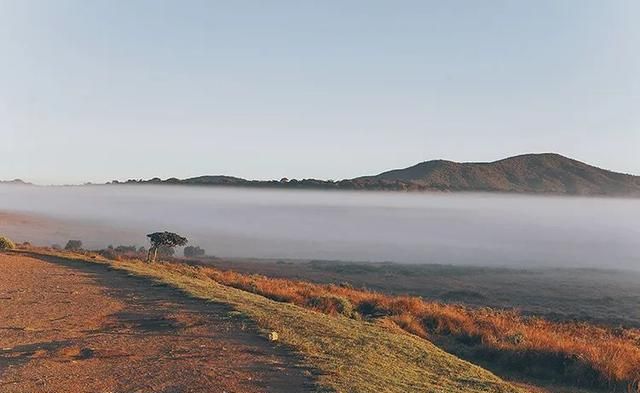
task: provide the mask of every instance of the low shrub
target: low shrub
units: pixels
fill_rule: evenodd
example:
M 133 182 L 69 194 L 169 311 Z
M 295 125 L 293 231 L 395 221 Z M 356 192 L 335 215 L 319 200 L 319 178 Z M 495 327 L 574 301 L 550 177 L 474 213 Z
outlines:
M 15 244 L 8 238 L 4 236 L 0 236 L 0 250 L 10 250 L 15 248 Z
M 427 332 L 419 319 L 414 316 L 410 314 L 402 314 L 391 317 L 391 320 L 402 329 L 412 334 L 425 338 L 429 336 Z
M 205 250 L 201 248 L 198 246 L 188 246 L 184 248 L 183 252 L 185 257 L 200 257 L 205 255 Z
M 114 248 L 114 250 L 118 253 L 136 253 L 137 251 L 137 247 L 134 245 L 130 246 L 120 245 Z
M 384 306 L 379 298 L 375 297 L 370 298 L 361 300 L 358 304 L 357 309 L 359 313 L 365 317 L 378 318 L 386 316 L 390 314 L 388 310 Z
M 322 295 L 312 296 L 307 299 L 306 306 L 327 314 L 335 315 L 339 314 L 351 318 L 354 314 L 354 309 L 352 304 L 349 300 L 342 296 L 326 295 Z
M 82 249 L 82 242 L 79 240 L 69 240 L 65 246 L 65 250 L 73 251 L 77 251 Z
M 108 259 L 117 261 L 121 260 L 119 253 L 112 248 L 108 248 L 106 249 L 100 250 L 98 253 L 102 256 Z

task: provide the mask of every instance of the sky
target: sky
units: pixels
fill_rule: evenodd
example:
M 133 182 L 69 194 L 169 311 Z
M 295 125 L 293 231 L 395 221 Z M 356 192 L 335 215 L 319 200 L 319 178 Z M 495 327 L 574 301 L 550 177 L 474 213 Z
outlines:
M 640 175 L 640 2 L 635 0 L 441 1 L 295 1 L 29 0 L 0 0 L 0 179 L 20 178 L 42 184 L 61 184 L 158 177 L 187 177 L 208 174 L 224 174 L 256 179 L 305 178 L 339 179 L 380 172 L 438 158 L 460 161 L 489 161 L 527 152 L 556 152 L 608 169 Z

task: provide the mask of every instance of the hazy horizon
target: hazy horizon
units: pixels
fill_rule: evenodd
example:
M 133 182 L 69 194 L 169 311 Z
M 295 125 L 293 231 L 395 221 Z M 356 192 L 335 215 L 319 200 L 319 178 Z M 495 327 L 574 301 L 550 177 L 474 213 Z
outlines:
M 4 181 L 8 182 L 20 180 L 30 184 L 41 186 L 69 186 L 92 185 L 99 185 L 108 184 L 115 181 L 123 183 L 129 180 L 150 180 L 154 178 L 160 178 L 159 176 L 153 176 L 148 178 L 137 178 L 129 177 L 127 178 L 113 179 L 103 182 L 94 182 L 84 181 L 76 183 L 51 183 L 45 184 L 32 182 L 28 179 L 18 178 L 14 178 L 0 179 L 0 182 Z M 355 177 L 375 175 L 388 171 L 408 168 L 417 164 L 428 161 L 443 160 L 439 158 L 435 158 L 432 160 L 425 160 L 418 162 L 399 168 L 388 168 L 377 173 L 366 173 L 355 176 Z M 209 173 L 205 174 L 195 174 L 178 179 L 184 179 L 195 178 L 203 176 L 226 176 L 240 178 L 242 177 L 233 174 L 225 173 Z M 536 153 L 525 153 L 503 158 L 495 161 L 499 161 L 506 158 L 511 158 L 523 155 L 538 154 L 560 154 L 553 152 L 538 152 Z M 274 177 L 270 178 L 263 178 L 259 179 L 251 178 L 242 178 L 247 180 L 265 181 L 274 180 L 280 180 L 280 177 Z M 323 178 L 317 180 L 331 180 L 336 181 L 347 180 L 351 178 L 342 177 L 333 179 Z M 460 161 L 456 163 L 471 164 L 487 163 L 488 162 L 468 161 Z M 611 171 L 613 172 L 636 176 L 640 175 L 627 172 L 621 172 Z M 310 177 L 303 176 L 297 180 L 304 179 L 310 179 Z M 169 176 L 161 179 L 164 180 L 175 177 Z M 598 168 L 603 170 L 612 171 L 607 168 Z M 285 175 L 284 178 L 295 179 Z M 588 162 L 582 162 L 588 165 L 593 165 Z M 575 159 L 571 157 L 563 156 L 570 159 Z

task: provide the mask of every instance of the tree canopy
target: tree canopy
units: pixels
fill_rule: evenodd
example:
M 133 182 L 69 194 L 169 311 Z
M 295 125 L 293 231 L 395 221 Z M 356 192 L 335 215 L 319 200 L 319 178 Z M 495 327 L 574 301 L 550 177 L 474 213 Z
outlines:
M 150 240 L 152 247 L 158 247 L 163 245 L 171 247 L 181 246 L 185 245 L 188 241 L 186 238 L 179 235 L 175 233 L 166 231 L 162 232 L 157 232 L 146 235 Z

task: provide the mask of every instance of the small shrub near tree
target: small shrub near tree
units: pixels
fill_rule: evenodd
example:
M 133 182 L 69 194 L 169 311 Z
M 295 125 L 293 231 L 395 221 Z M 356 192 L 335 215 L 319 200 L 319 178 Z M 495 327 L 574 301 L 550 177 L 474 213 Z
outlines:
M 137 247 L 134 245 L 130 246 L 120 245 L 114 248 L 117 253 L 134 253 L 137 251 Z
M 120 260 L 120 255 L 112 248 L 108 248 L 99 251 L 99 254 L 104 257 L 111 260 Z
M 13 249 L 15 248 L 15 244 L 8 238 L 4 236 L 0 236 L 0 250 L 8 250 Z
M 198 246 L 186 246 L 184 250 L 184 256 L 187 257 L 200 257 L 205 255 L 205 250 L 201 248 Z
M 118 261 L 123 259 L 137 258 L 141 258 L 140 254 L 146 254 L 146 250 L 142 246 L 139 250 L 136 245 L 126 246 L 128 245 L 117 245 L 119 246 L 108 245 L 107 248 L 97 251 L 100 255 L 108 259 L 114 260 Z M 162 255 L 162 249 L 158 252 Z
M 163 257 L 173 257 L 175 254 L 175 250 L 174 248 L 167 245 L 162 245 L 157 248 L 158 255 L 159 255 Z
M 65 248 L 65 250 L 73 251 L 77 251 L 82 249 L 82 242 L 79 240 L 69 240 L 66 245 Z

